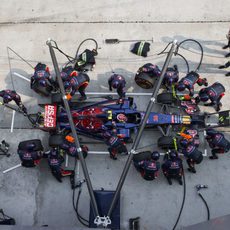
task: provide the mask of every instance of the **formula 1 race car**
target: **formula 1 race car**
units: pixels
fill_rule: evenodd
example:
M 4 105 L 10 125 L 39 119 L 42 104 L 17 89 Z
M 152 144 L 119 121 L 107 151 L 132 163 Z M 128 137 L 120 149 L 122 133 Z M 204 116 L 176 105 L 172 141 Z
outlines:
M 118 100 L 112 99 L 79 107 L 79 103 L 71 102 L 70 106 L 73 119 L 77 132 L 85 136 L 104 141 L 103 133 L 107 131 L 114 130 L 119 138 L 126 142 L 131 138 L 131 132 L 137 130 L 143 119 L 145 112 L 136 110 L 136 105 L 133 101 L 133 97 L 132 98 L 124 99 L 122 103 L 119 103 Z M 62 131 L 70 132 L 70 126 L 66 112 L 61 103 L 54 103 L 52 104 L 46 104 L 44 112 L 39 113 L 35 115 L 29 115 L 29 117 L 34 126 L 45 131 L 58 132 Z M 166 109 L 168 105 L 162 105 L 159 113 L 155 112 L 151 112 L 147 121 L 146 127 L 160 127 L 164 136 L 164 128 L 166 129 L 172 126 L 192 126 L 196 125 L 200 127 L 205 127 L 205 115 L 192 115 L 192 116 L 177 114 L 172 114 Z M 36 119 L 31 117 L 36 116 Z

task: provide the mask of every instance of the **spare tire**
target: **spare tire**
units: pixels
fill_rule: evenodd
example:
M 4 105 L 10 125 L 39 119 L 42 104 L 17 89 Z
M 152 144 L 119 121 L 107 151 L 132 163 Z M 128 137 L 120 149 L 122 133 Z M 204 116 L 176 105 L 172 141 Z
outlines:
M 172 93 L 162 93 L 157 96 L 157 101 L 158 103 L 167 104 L 172 104 L 176 99 L 174 98 Z
M 51 96 L 51 100 L 52 104 L 56 104 L 54 103 L 58 104 L 61 104 L 62 102 L 62 94 L 60 93 L 52 93 Z
M 64 140 L 64 136 L 60 134 L 54 134 L 56 135 L 51 135 L 49 138 L 49 146 L 53 147 L 57 147 L 63 144 Z
M 147 73 L 142 72 L 135 75 L 135 80 L 136 84 L 142 88 L 146 89 L 150 89 L 153 88 L 154 84 L 156 79 L 153 78 L 148 75 Z
M 43 147 L 40 139 L 33 139 L 31 140 L 23 141 L 19 143 L 18 148 L 18 150 L 27 150 L 28 145 L 31 144 L 35 144 L 35 146 L 33 150 L 36 151 L 43 151 L 44 148 Z
M 163 149 L 175 149 L 174 141 L 172 137 L 170 136 L 163 136 L 159 138 L 158 141 L 158 147 L 161 147 Z
M 133 160 L 136 161 L 140 161 L 144 160 L 149 159 L 151 158 L 151 154 L 153 154 L 149 151 L 144 151 L 146 152 L 141 152 L 133 155 Z

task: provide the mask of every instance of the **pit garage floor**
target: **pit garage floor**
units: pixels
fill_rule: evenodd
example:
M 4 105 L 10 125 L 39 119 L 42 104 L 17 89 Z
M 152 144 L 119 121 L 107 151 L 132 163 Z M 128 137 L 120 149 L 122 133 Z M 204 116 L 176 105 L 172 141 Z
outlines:
M 93 38 L 98 41 L 99 47 L 96 66 L 93 72 L 89 72 L 91 82 L 86 91 L 91 92 L 109 92 L 107 82 L 112 71 L 124 75 L 127 81 L 127 92 L 151 92 L 151 90 L 144 91 L 136 86 L 134 80 L 135 73 L 140 66 L 149 62 L 156 64 L 162 67 L 165 59 L 164 55 L 156 56 L 173 39 L 180 41 L 189 38 L 197 39 L 204 47 L 204 58 L 199 73 L 211 83 L 218 81 L 224 84 L 226 90 L 226 94 L 222 101 L 223 109 L 230 109 L 230 79 L 224 76 L 225 71 L 216 68 L 228 60 L 223 56 L 228 52 L 221 49 L 226 43 L 225 35 L 228 31 L 230 22 L 229 13 L 230 2 L 222 0 L 217 2 L 190 0 L 185 2 L 181 0 L 169 1 L 163 0 L 125 1 L 62 1 L 53 1 L 40 2 L 33 0 L 11 1 L 1 0 L 0 29 L 1 42 L 0 49 L 0 77 L 1 89 L 14 88 L 22 97 L 23 102 L 31 113 L 39 110 L 37 104 L 42 98 L 31 91 L 28 81 L 17 76 L 19 74 L 29 79 L 34 70 L 9 50 L 11 67 L 10 71 L 6 47 L 9 47 L 22 56 L 34 66 L 40 60 L 53 68 L 48 48 L 45 43 L 48 38 L 54 39 L 62 50 L 74 57 L 78 44 L 86 38 Z M 52 176 L 45 161 L 37 168 L 33 169 L 19 168 L 3 175 L 2 171 L 20 163 L 16 153 L 17 145 L 21 141 L 39 137 L 47 150 L 48 134 L 41 131 L 30 128 L 28 121 L 20 114 L 16 114 L 12 126 L 12 111 L 0 106 L 0 131 L 1 137 L 10 143 L 11 157 L 0 156 L 0 207 L 9 215 L 14 217 L 18 227 L 25 226 L 38 227 L 42 225 L 48 225 L 56 229 L 64 229 L 68 227 L 81 230 L 81 225 L 77 220 L 72 204 L 72 194 L 68 178 L 59 184 Z M 121 193 L 121 229 L 128 229 L 128 218 L 140 217 L 140 229 L 172 229 L 178 215 L 182 200 L 183 187 L 174 182 L 172 186 L 168 185 L 162 173 L 157 180 L 152 182 L 144 181 L 131 165 L 130 170 Z M 216 161 L 211 161 L 206 157 L 201 165 L 197 165 L 197 174 L 193 175 L 185 170 L 186 184 L 186 199 L 184 208 L 177 229 L 207 220 L 206 208 L 196 193 L 194 186 L 198 184 L 207 184 L 209 188 L 201 191 L 210 208 L 211 218 L 230 214 L 230 202 L 229 198 L 230 182 L 228 178 L 230 173 L 230 159 L 229 153 L 222 156 Z M 115 190 L 127 157 L 122 155 L 117 161 L 111 160 L 108 155 L 95 155 L 88 155 L 86 161 L 94 189 Z M 132 39 L 154 39 L 147 59 L 129 53 L 130 43 L 122 43 L 110 45 L 104 43 L 105 38 Z M 195 68 L 199 61 L 199 50 L 197 45 L 190 43 L 184 47 L 191 50 L 179 50 L 189 61 L 191 69 Z M 89 196 L 84 183 L 79 206 L 80 213 L 86 218 L 89 214 Z M 156 144 L 160 133 L 147 130 L 144 134 L 140 146 Z M 177 64 L 182 78 L 186 70 L 185 62 L 174 56 L 170 65 Z M 149 96 L 137 96 L 135 101 L 139 110 L 145 110 Z M 89 145 L 90 150 L 106 151 L 104 144 Z M 60 65 L 66 61 L 62 54 L 56 53 Z M 201 107 L 202 111 L 214 112 L 209 108 Z M 229 129 L 224 129 L 227 138 L 230 139 Z M 73 167 L 74 162 L 70 159 L 69 168 Z M 91 43 L 87 43 L 86 48 L 92 48 Z M 203 150 L 207 147 L 204 142 L 201 146 Z M 80 179 L 84 178 L 80 169 Z

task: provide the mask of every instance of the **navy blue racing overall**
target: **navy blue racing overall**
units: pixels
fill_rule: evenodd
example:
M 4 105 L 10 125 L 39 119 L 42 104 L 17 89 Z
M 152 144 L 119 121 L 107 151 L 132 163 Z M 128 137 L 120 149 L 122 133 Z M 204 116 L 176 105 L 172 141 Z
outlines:
M 110 154 L 110 157 L 114 160 L 118 159 L 117 158 L 117 154 L 127 154 L 128 152 L 126 147 L 124 143 L 118 138 L 116 134 L 111 131 L 105 131 L 102 133 L 103 139 L 104 137 L 105 143 L 109 146 L 108 150 Z
M 174 67 L 168 67 L 164 76 L 163 84 L 166 88 L 167 89 L 177 82 L 179 78 L 179 73 L 178 69 L 176 65 L 172 66 Z
M 152 159 L 145 160 L 137 162 L 134 161 L 134 165 L 136 169 L 140 172 L 142 177 L 146 180 L 153 180 L 157 178 L 158 176 L 159 171 L 160 167 L 160 163 Z
M 76 74 L 72 74 L 72 76 L 69 80 L 65 81 L 64 86 L 67 91 L 70 90 L 69 97 L 68 99 L 71 99 L 74 94 L 75 94 L 78 90 L 81 95 L 80 101 L 81 100 L 85 100 L 86 98 L 85 90 L 88 85 L 90 80 L 89 76 L 85 73 L 78 73 L 75 71 L 73 72 Z
M 139 71 L 138 69 L 137 74 L 142 72 L 146 73 L 151 77 L 159 77 L 161 73 L 161 71 L 158 66 L 151 63 L 148 63 L 139 68 Z
M 17 152 L 22 163 L 20 164 L 24 167 L 34 167 L 39 164 L 43 156 L 43 152 L 41 151 L 35 151 L 34 149 L 35 145 L 31 144 L 27 144 L 29 145 L 24 149 L 23 150 L 19 149 L 18 148 Z
M 191 71 L 183 78 L 178 82 L 177 89 L 179 91 L 185 91 L 183 90 L 188 89 L 189 91 L 189 95 L 192 96 L 194 95 L 194 86 L 196 83 L 200 86 L 204 85 L 206 86 L 208 85 L 207 80 L 206 78 L 200 78 L 199 74 L 193 71 Z
M 224 96 L 225 88 L 221 83 L 217 82 L 214 83 L 214 84 L 206 88 L 201 89 L 197 97 L 195 98 L 197 103 L 198 103 L 201 101 L 206 102 L 210 99 L 211 102 L 204 105 L 209 106 L 215 106 L 216 111 L 219 111 L 221 106 L 222 105 L 220 101 L 223 96 Z
M 190 142 L 191 143 L 188 143 L 186 147 L 182 149 L 182 152 L 187 159 L 187 163 L 189 167 L 188 170 L 191 172 L 196 173 L 195 166 L 195 164 L 200 164 L 202 162 L 203 158 L 202 152 L 198 150 L 194 143 Z
M 168 153 L 170 154 L 170 159 L 168 154 L 165 154 L 164 158 L 164 162 L 162 165 L 162 169 L 163 173 L 167 180 L 170 185 L 172 184 L 172 180 L 170 179 L 175 178 L 177 181 L 178 179 L 179 184 L 182 185 L 182 174 L 183 170 L 182 161 L 177 155 L 178 154 L 172 154 Z
M 212 156 L 210 156 L 210 159 L 218 159 L 217 153 L 225 153 L 229 151 L 230 149 L 230 142 L 225 138 L 223 134 L 219 132 L 214 130 L 215 129 L 209 129 L 205 132 L 207 133 L 206 140 L 208 141 L 209 145 L 212 150 Z
M 40 86 L 41 85 L 43 87 L 51 86 L 51 81 L 50 83 L 51 78 L 49 68 L 48 66 L 42 63 L 38 63 L 35 67 L 34 70 L 35 70 L 34 74 L 31 78 L 31 84 L 35 83 L 33 82 L 38 82 Z
M 74 171 L 72 170 L 63 170 L 61 167 L 62 163 L 64 162 L 64 158 L 61 156 L 58 148 L 52 148 L 49 153 L 48 156 L 48 163 L 52 173 L 55 178 L 60 182 L 62 182 L 62 177 L 69 176 L 74 176 Z
M 108 82 L 110 91 L 112 91 L 112 87 L 113 89 L 117 89 L 117 94 L 118 94 L 120 99 L 124 99 L 125 97 L 125 87 L 126 83 L 125 79 L 122 75 L 114 74 L 109 78 Z
M 1 90 L 0 93 L 0 97 L 4 98 L 3 99 L 3 103 L 6 104 L 7 104 L 13 100 L 17 105 L 25 114 L 27 113 L 27 109 L 26 108 L 22 103 L 21 98 L 19 94 L 17 94 L 15 90 L 11 90 L 7 89 L 8 90 Z

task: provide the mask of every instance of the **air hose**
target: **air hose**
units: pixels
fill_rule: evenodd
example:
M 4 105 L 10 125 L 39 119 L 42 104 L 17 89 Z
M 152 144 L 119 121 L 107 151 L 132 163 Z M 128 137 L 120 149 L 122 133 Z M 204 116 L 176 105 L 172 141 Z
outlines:
M 173 227 L 173 230 L 175 230 L 180 219 L 183 209 L 185 201 L 186 195 L 186 183 L 184 171 L 183 167 L 182 165 L 182 169 L 183 183 L 183 198 L 180 210 L 176 221 Z
M 98 44 L 96 40 L 92 38 L 88 38 L 84 40 L 79 44 L 79 45 L 76 52 L 75 59 L 76 60 L 77 60 L 79 53 L 79 51 L 82 45 L 87 41 L 93 41 L 95 44 L 95 48 L 94 48 L 97 52 L 98 48 Z
M 197 72 L 199 69 L 202 63 L 203 59 L 203 48 L 201 44 L 196 40 L 192 39 L 186 39 L 184 40 L 178 44 L 176 52 L 178 52 L 178 51 L 180 47 L 183 43 L 191 41 L 197 43 L 200 48 L 201 54 L 200 60 L 198 65 L 196 69 L 195 68 L 194 72 Z
M 203 59 L 203 48 L 201 44 L 196 40 L 192 39 L 186 39 L 182 41 L 177 45 L 177 48 L 175 52 L 174 53 L 175 57 L 177 55 L 181 57 L 185 62 L 187 67 L 187 73 L 191 72 L 190 71 L 189 65 L 187 59 L 182 55 L 178 52 L 180 47 L 183 43 L 192 41 L 193 42 L 197 43 L 200 48 L 201 54 L 200 60 L 198 65 L 194 71 L 195 72 L 197 72 L 199 69 L 202 63 Z M 159 53 L 156 55 L 159 55 L 164 54 L 169 52 L 165 52 L 168 47 L 171 43 L 172 42 L 168 43 L 164 49 Z M 182 46 L 181 48 L 183 48 Z
M 79 45 L 77 49 L 75 57 L 70 56 L 68 55 L 60 49 L 55 41 L 53 41 L 55 45 L 56 46 L 51 46 L 55 49 L 56 49 L 65 56 L 68 60 L 68 61 L 65 65 L 65 67 L 70 64 L 70 63 L 75 64 L 75 63 L 77 60 L 79 51 L 82 45 L 87 41 L 93 41 L 95 44 L 95 48 L 94 48 L 97 52 L 98 48 L 98 44 L 96 40 L 92 38 L 88 38 L 84 40 L 79 44 Z
M 189 73 L 189 66 L 188 62 L 184 56 L 180 54 L 176 51 L 177 52 L 174 52 L 175 57 L 177 55 L 183 59 L 186 65 L 187 69 L 187 73 Z M 165 52 L 168 47 L 172 42 L 171 42 L 169 43 L 168 43 L 166 47 L 159 53 L 156 55 L 166 54 L 169 52 Z
M 204 203 L 206 207 L 207 211 L 207 220 L 210 220 L 210 211 L 208 205 L 206 201 L 202 195 L 199 191 L 199 190 L 204 188 L 208 188 L 208 186 L 207 185 L 203 185 L 199 184 L 195 186 L 197 190 L 197 194 L 198 194 Z
M 85 180 L 81 181 L 79 181 L 75 186 L 75 181 L 73 186 L 72 189 L 73 189 L 72 200 L 72 204 L 76 214 L 78 220 L 83 226 L 88 227 L 89 227 L 89 221 L 80 215 L 79 210 L 78 212 L 78 207 L 81 193 L 82 191 L 82 187 L 81 189 L 83 182 L 84 184 Z M 76 202 L 75 204 L 75 192 L 77 188 L 79 189 Z M 77 158 L 75 158 L 74 172 L 76 170 L 77 160 Z

